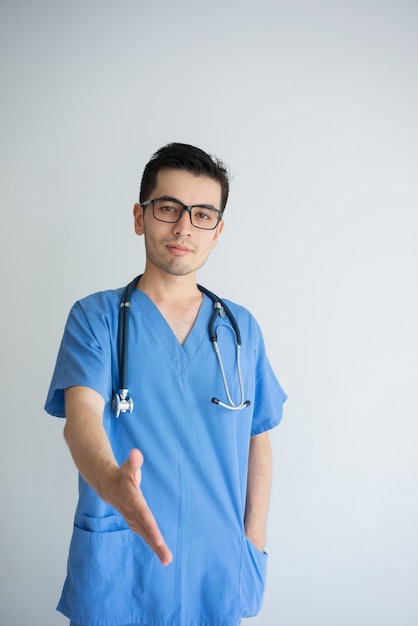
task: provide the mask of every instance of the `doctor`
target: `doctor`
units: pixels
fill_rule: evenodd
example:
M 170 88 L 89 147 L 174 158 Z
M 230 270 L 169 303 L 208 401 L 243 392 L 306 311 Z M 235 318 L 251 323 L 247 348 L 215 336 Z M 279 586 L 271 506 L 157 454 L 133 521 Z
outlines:
M 195 147 L 179 143 L 167 145 L 154 154 L 144 170 L 139 201 L 134 207 L 135 234 L 145 237 L 146 265 L 132 297 L 130 308 L 129 353 L 130 389 L 136 403 L 133 412 L 114 417 L 111 398 L 118 379 L 116 336 L 121 289 L 98 293 L 77 302 L 69 315 L 45 408 L 52 415 L 66 418 L 64 435 L 80 475 L 79 496 L 64 588 L 58 609 L 70 618 L 72 626 L 138 626 L 152 623 L 161 626 L 237 626 L 243 617 L 254 615 L 260 610 L 266 576 L 266 523 L 270 492 L 272 459 L 268 431 L 279 423 L 286 397 L 269 364 L 258 324 L 246 309 L 228 301 L 240 328 L 242 339 L 242 375 L 248 406 L 236 412 L 211 403 L 211 397 L 224 398 L 221 372 L 207 332 L 214 304 L 197 288 L 197 272 L 217 244 L 224 227 L 223 215 L 229 192 L 228 172 L 222 162 Z M 235 342 L 228 320 L 219 319 L 218 333 L 231 395 L 238 398 L 240 388 L 236 371 Z

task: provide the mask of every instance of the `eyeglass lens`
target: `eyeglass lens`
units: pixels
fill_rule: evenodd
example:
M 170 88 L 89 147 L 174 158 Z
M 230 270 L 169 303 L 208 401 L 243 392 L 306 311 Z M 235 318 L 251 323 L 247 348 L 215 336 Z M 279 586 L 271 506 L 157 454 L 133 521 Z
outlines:
M 177 222 L 180 218 L 184 208 L 183 204 L 170 200 L 161 199 L 163 200 L 155 200 L 153 203 L 153 214 L 156 220 L 171 223 Z M 199 206 L 193 206 L 189 211 L 191 222 L 193 226 L 203 229 L 214 229 L 218 224 L 220 215 L 219 211 L 215 209 Z

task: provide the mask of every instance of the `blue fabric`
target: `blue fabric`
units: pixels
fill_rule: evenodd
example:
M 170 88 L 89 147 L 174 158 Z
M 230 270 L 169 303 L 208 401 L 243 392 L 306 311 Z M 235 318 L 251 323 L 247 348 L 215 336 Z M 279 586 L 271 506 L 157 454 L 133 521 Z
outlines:
M 130 624 L 120 625 L 121 626 L 147 626 L 147 624 L 141 623 L 143 624 L 139 624 L 138 622 L 134 624 Z M 71 620 L 70 622 L 70 626 L 84 626 L 86 625 L 80 624 L 79 624 Z
M 135 404 L 134 412 L 115 418 L 111 409 L 113 391 L 118 387 L 116 342 L 119 305 L 122 289 L 95 294 L 75 304 L 68 319 L 45 408 L 52 415 L 65 418 L 64 389 L 74 385 L 83 385 L 96 390 L 106 400 L 103 421 L 118 463 L 124 463 L 133 447 L 139 447 L 145 458 L 141 488 L 173 554 L 173 562 L 165 568 L 141 538 L 132 532 L 118 512 L 100 498 L 80 476 L 79 497 L 70 549 L 67 577 L 58 609 L 75 622 L 92 626 L 117 626 L 123 624 L 152 624 L 160 626 L 236 626 L 242 617 L 256 615 L 260 608 L 265 584 L 267 555 L 258 551 L 245 536 L 243 524 L 250 436 L 271 429 L 280 422 L 285 397 L 266 356 L 262 335 L 254 318 L 242 307 L 227 301 L 238 322 L 243 340 L 241 361 L 246 399 L 251 401 L 251 406 L 240 411 L 230 411 L 212 403 L 213 396 L 226 400 L 219 366 L 207 331 L 213 303 L 205 296 L 197 319 L 184 345 L 180 345 L 168 324 L 150 299 L 138 289 L 133 292 L 129 328 L 129 350 L 128 385 Z M 228 323 L 219 319 L 218 338 L 228 382 L 233 399 L 238 401 L 240 396 L 236 365 L 235 338 Z

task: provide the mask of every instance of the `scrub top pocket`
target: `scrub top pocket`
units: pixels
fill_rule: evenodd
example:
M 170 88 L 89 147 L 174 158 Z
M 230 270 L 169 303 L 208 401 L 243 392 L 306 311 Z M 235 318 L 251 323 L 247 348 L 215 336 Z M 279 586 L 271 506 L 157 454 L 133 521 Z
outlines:
M 267 553 L 259 551 L 245 535 L 242 544 L 242 554 L 239 604 L 240 610 L 239 612 L 241 617 L 251 617 L 257 615 L 261 608 L 265 588 L 268 556 Z
M 58 609 L 75 622 L 110 626 L 132 622 L 132 598 L 133 564 L 132 553 L 133 533 L 130 529 L 100 532 L 85 530 L 75 526 L 72 537 L 68 565 L 67 576 Z M 110 523 L 111 528 L 115 520 L 111 518 L 90 518 L 91 525 L 104 529 Z

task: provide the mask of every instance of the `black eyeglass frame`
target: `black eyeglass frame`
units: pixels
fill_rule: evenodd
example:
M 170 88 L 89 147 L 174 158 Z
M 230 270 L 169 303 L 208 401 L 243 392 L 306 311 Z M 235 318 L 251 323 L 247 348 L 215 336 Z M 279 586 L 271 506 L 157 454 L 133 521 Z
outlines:
M 139 204 L 144 208 L 150 205 L 152 206 L 152 213 L 155 220 L 165 223 L 175 224 L 179 222 L 183 215 L 186 210 L 189 214 L 190 221 L 193 227 L 203 230 L 212 230 L 216 229 L 223 216 L 223 211 L 214 208 L 213 206 L 201 204 L 202 205 L 194 205 L 188 206 L 183 203 L 177 199 L 172 197 L 167 196 L 163 196 L 146 201 Z M 154 209 L 154 203 L 161 200 L 165 200 L 174 202 L 181 205 L 182 209 L 176 221 L 163 220 L 155 216 Z M 218 214 L 217 220 L 215 225 L 209 228 L 195 225 L 192 220 L 192 208 L 200 208 L 209 210 L 214 212 Z

